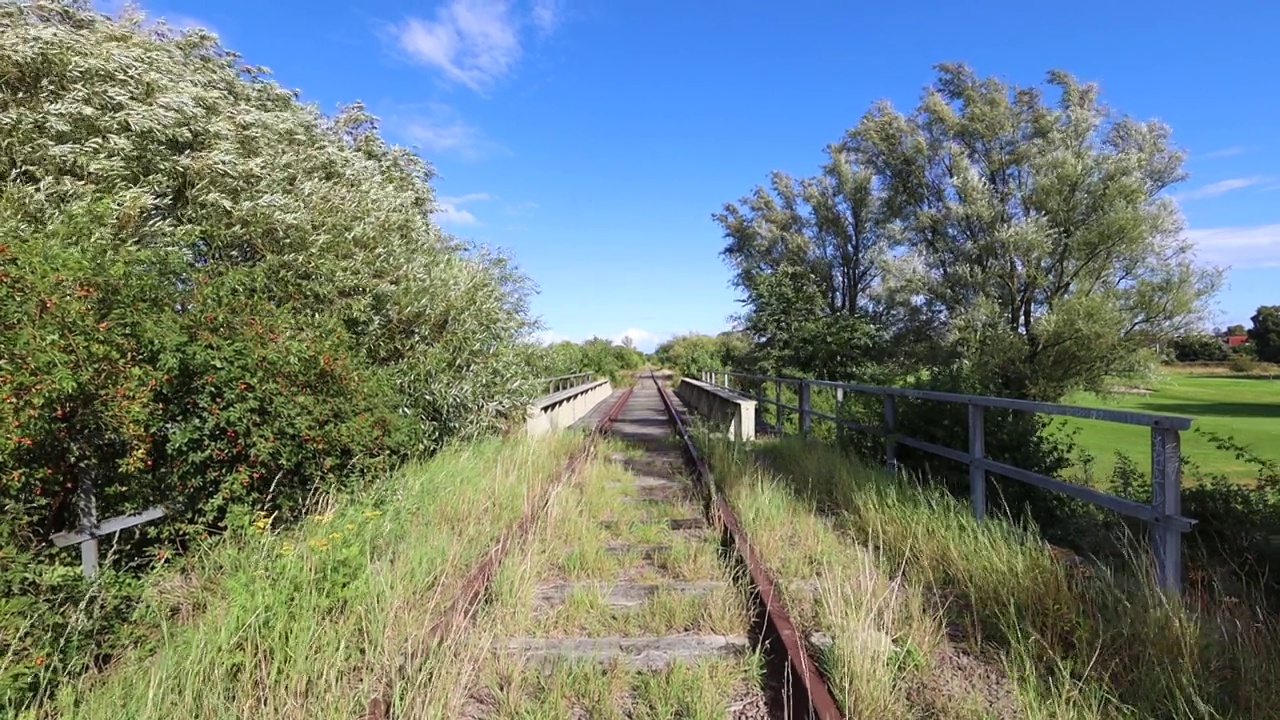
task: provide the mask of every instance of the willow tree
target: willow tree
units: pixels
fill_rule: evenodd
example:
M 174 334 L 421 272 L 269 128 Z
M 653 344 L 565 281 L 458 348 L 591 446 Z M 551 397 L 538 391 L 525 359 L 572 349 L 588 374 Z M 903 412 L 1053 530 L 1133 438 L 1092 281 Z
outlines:
M 832 147 L 820 175 L 798 180 L 780 171 L 772 174 L 769 188 L 757 187 L 753 193 L 712 216 L 722 226 L 729 241 L 722 254 L 734 270 L 734 283 L 745 295 L 746 310 L 740 318 L 745 333 L 756 342 L 756 369 L 772 373 L 807 373 L 833 377 L 865 372 L 868 359 L 884 355 L 874 351 L 872 318 L 880 319 L 886 308 L 876 295 L 891 242 L 878 221 L 879 199 L 871 173 L 853 164 L 840 148 Z
M 1163 191 L 1184 178 L 1182 153 L 1171 145 L 1168 127 L 1123 116 L 1099 102 L 1097 88 L 1053 71 L 1046 82 L 1058 97 L 1050 101 L 1040 89 L 979 78 L 965 65 L 943 65 L 914 112 L 905 115 L 886 103 L 877 103 L 829 154 L 831 159 L 816 178 L 797 182 L 784 175 L 716 216 L 729 240 L 724 252 L 746 297 L 748 322 L 782 313 L 811 329 L 822 318 L 858 316 L 916 365 L 932 368 L 935 376 L 960 376 L 967 390 L 1056 399 L 1073 388 L 1100 386 L 1108 375 L 1138 370 L 1155 344 L 1170 339 L 1202 319 L 1206 302 L 1219 284 L 1220 271 L 1197 264 L 1175 203 Z M 814 339 L 783 331 L 770 340 L 788 346 L 813 345 Z M 865 329 L 854 332 L 855 345 L 865 344 Z
M 0 630 L 13 658 L 32 658 L 57 648 L 42 666 L 0 667 L 0 706 L 41 686 L 40 675 L 77 677 L 106 651 L 110 617 L 87 618 L 73 552 L 50 548 L 50 535 L 76 526 L 91 506 L 102 519 L 164 504 L 166 519 L 131 529 L 119 541 L 182 543 L 199 534 L 246 521 L 255 511 L 287 519 L 318 493 L 387 473 L 401 460 L 456 438 L 499 428 L 532 390 L 519 342 L 529 331 L 527 282 L 502 254 L 446 236 L 437 226 L 429 163 L 382 140 L 375 120 L 357 103 L 328 116 L 222 46 L 206 31 L 176 32 L 131 13 L 115 19 L 95 12 L 88 1 L 0 0 L 0 347 L 0 556 L 0 608 Z M 103 574 L 157 557 L 121 545 Z
M 1219 284 L 1220 271 L 1198 265 L 1176 204 L 1163 191 L 1185 178 L 1182 152 L 1171 146 L 1168 126 L 1121 115 L 1099 102 L 1097 87 L 1055 70 L 1047 78 L 1058 99 L 1050 104 L 1038 88 L 1012 86 L 992 78 L 980 79 L 965 65 L 941 65 L 937 80 L 910 116 L 879 103 L 846 137 L 843 148 L 876 175 L 885 199 L 884 222 L 892 226 L 902 250 L 896 280 L 902 295 L 918 298 L 932 336 L 952 345 L 987 389 L 1052 399 L 1076 387 L 1098 387 L 1108 375 L 1136 370 L 1150 348 L 1188 329 L 1203 317 L 1206 303 Z

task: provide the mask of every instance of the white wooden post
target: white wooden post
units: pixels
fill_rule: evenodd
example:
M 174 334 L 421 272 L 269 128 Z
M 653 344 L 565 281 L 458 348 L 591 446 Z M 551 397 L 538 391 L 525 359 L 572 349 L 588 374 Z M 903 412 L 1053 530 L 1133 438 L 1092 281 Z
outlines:
M 835 387 L 835 409 L 834 414 L 836 418 L 836 423 L 835 434 L 837 446 L 840 446 L 844 433 L 844 422 L 842 414 L 842 410 L 844 398 L 844 389 L 841 387 Z

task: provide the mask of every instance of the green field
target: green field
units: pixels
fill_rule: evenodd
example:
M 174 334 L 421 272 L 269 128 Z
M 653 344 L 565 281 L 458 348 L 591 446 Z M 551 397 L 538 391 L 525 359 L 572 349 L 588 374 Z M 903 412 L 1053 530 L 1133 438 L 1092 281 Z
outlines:
M 1197 428 L 1233 438 L 1259 456 L 1280 461 L 1280 379 L 1200 373 L 1173 373 L 1146 389 L 1151 392 L 1119 392 L 1101 396 L 1090 393 L 1081 393 L 1067 398 L 1067 404 L 1119 408 L 1146 412 L 1187 416 L 1195 419 L 1191 430 L 1182 432 L 1183 453 L 1207 472 L 1218 473 L 1243 482 L 1256 479 L 1255 469 L 1232 454 L 1218 449 L 1208 440 L 1194 432 Z M 1128 454 L 1144 471 L 1150 467 L 1150 432 L 1147 428 L 1095 421 L 1069 419 L 1070 426 L 1079 429 L 1077 444 L 1095 456 L 1094 476 L 1104 478 L 1110 475 L 1117 450 Z

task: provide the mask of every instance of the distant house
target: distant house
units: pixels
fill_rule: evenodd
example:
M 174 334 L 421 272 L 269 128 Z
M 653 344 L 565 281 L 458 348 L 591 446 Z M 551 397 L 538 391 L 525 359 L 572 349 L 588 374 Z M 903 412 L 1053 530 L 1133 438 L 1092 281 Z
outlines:
M 1236 347 L 1248 343 L 1250 339 L 1246 336 L 1229 336 L 1225 338 L 1225 344 L 1230 348 Z

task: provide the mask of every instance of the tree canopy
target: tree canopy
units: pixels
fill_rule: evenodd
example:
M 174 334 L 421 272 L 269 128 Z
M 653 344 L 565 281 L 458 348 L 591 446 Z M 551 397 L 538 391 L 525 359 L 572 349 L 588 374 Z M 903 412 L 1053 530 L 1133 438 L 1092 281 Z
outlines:
M 715 215 L 728 241 L 723 253 L 745 298 L 744 327 L 769 356 L 810 373 L 867 374 L 875 367 L 928 368 L 964 376 L 969 389 L 1053 400 L 1076 388 L 1098 387 L 1107 376 L 1136 369 L 1154 346 L 1195 325 L 1220 280 L 1219 270 L 1197 264 L 1176 205 L 1162 192 L 1183 178 L 1183 153 L 1172 146 L 1167 126 L 1122 116 L 1100 102 L 1097 88 L 1058 71 L 1047 74 L 1053 101 L 1040 88 L 1012 86 L 994 78 L 980 78 L 963 64 L 943 64 L 915 110 L 907 114 L 879 102 L 840 140 L 827 148 L 827 160 L 816 177 L 800 180 L 775 172 L 769 183 Z M 827 358 L 818 348 L 851 356 Z
M 59 599 L 83 597 L 78 571 L 56 566 L 74 563 L 74 553 L 49 549 L 49 535 L 79 525 L 80 489 L 92 485 L 101 519 L 163 504 L 169 512 L 164 521 L 140 526 L 121 536 L 123 543 L 180 542 L 263 513 L 288 518 L 323 490 L 349 486 L 450 440 L 501 428 L 534 390 L 521 344 L 533 327 L 526 308 L 530 285 L 503 254 L 447 236 L 431 219 L 436 209 L 428 162 L 381 139 L 376 119 L 357 103 L 328 117 L 199 30 L 176 32 L 131 13 L 116 19 L 95 12 L 87 1 L 0 2 L 0 299 L 0 477 L 1 599 L 31 609 L 0 629 L 19 655 L 42 636 L 63 637 L 68 654 L 96 628 L 66 611 Z M 27 675 L 0 677 L 0 696 L 19 696 Z M 155 556 L 120 547 L 117 566 Z
M 1258 359 L 1267 362 L 1280 363 L 1280 305 L 1273 305 L 1259 307 L 1251 319 L 1252 326 L 1248 333 L 1251 341 L 1255 346 Z

